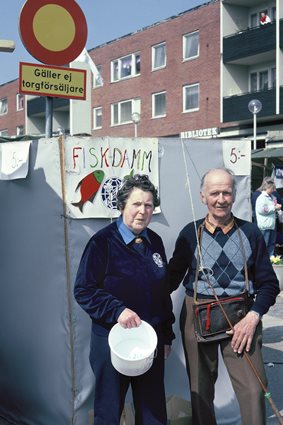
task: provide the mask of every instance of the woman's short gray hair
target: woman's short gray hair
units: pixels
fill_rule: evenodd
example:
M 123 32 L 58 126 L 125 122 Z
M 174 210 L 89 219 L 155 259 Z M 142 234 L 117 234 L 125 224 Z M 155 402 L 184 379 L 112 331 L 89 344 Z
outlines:
M 154 208 L 160 205 L 160 201 L 157 190 L 147 175 L 136 174 L 136 175 L 124 178 L 124 181 L 117 194 L 117 206 L 120 211 L 124 210 L 126 203 L 133 189 L 136 188 L 140 189 L 146 192 L 151 192 L 153 197 L 153 202 Z

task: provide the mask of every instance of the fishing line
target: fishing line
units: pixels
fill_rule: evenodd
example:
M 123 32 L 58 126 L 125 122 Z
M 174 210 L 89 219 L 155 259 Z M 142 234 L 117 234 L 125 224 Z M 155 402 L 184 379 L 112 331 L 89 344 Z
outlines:
M 196 217 L 192 195 L 191 186 L 190 182 L 188 169 L 185 152 L 183 138 L 181 138 L 182 153 L 183 155 L 184 164 L 186 176 L 186 187 L 188 188 L 190 203 L 192 212 L 194 228 L 197 242 L 197 248 L 200 261 L 200 271 L 204 270 L 203 264 L 203 260 L 199 241 L 198 236 L 198 232 L 196 224 Z

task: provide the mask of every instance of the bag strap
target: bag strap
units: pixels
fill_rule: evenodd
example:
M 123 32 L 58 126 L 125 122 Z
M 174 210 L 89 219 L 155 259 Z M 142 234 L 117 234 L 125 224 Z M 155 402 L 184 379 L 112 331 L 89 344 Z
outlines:
M 241 233 L 238 226 L 236 222 L 234 220 L 234 222 L 239 238 L 241 250 L 243 256 L 244 262 L 244 266 L 245 282 L 246 288 L 244 289 L 248 292 L 249 287 L 247 263 L 245 254 L 243 241 Z M 194 301 L 196 304 L 197 300 L 197 293 L 198 279 L 200 270 L 200 257 L 201 253 L 198 249 L 197 256 L 197 260 L 195 277 L 194 294 Z M 197 236 L 199 240 L 199 245 L 201 251 L 201 244 L 205 220 L 198 228 Z M 218 298 L 215 292 L 215 290 L 209 279 L 209 275 L 202 270 L 203 274 L 205 275 L 206 281 L 212 290 L 214 296 L 218 301 Z

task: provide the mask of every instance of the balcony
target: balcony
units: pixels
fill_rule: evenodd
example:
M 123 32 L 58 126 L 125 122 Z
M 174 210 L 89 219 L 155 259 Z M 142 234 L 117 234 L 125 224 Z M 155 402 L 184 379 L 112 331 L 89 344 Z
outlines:
M 223 98 L 223 122 L 229 122 L 246 120 L 250 120 L 252 116 L 251 112 L 248 109 L 248 103 L 253 99 L 257 99 L 261 101 L 262 105 L 262 110 L 257 114 L 258 118 L 264 117 L 268 117 L 272 116 L 276 114 L 276 97 L 275 88 L 265 90 L 251 93 L 245 93 L 233 96 Z M 280 93 L 283 100 L 283 92 L 281 89 Z
M 223 38 L 223 63 L 236 63 L 240 60 L 248 57 L 257 55 L 275 50 L 276 46 L 276 27 L 275 22 L 269 24 L 262 27 L 258 27 L 239 32 L 230 36 Z M 283 33 L 283 25 L 280 21 L 280 29 Z

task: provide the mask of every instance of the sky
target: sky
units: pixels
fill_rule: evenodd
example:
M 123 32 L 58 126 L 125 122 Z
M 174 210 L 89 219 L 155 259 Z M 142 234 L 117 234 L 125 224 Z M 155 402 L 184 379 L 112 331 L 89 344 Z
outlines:
M 115 39 L 185 11 L 207 2 L 209 0 L 102 0 L 77 0 L 76 2 L 82 10 L 86 18 L 88 30 L 88 35 L 86 48 L 90 49 L 104 43 Z M 18 28 L 21 10 L 26 2 L 35 0 L 7 0 L 1 10 L 1 19 L 0 40 L 13 40 L 15 43 L 15 49 L 13 53 L 0 52 L 0 84 L 3 84 L 19 77 L 19 62 L 40 63 L 34 57 L 29 54 L 21 40 Z

